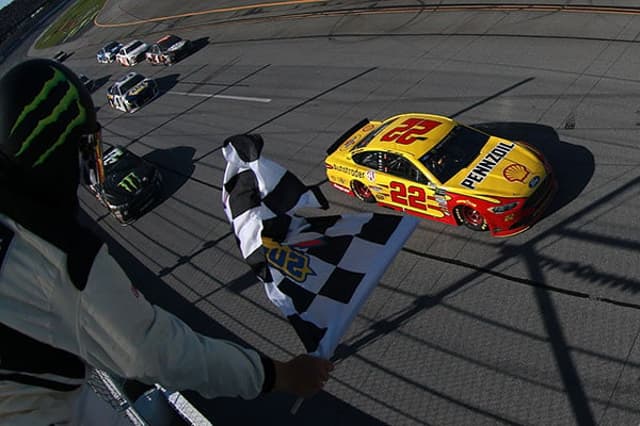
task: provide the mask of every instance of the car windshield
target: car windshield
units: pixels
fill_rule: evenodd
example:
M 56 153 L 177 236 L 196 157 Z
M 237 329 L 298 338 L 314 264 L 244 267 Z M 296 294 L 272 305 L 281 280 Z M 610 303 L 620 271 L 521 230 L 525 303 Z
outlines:
M 165 50 L 177 43 L 181 40 L 179 37 L 172 35 L 159 40 L 157 44 L 160 46 L 161 50 Z
M 445 183 L 462 169 L 468 166 L 479 154 L 483 147 L 489 139 L 488 135 L 472 128 L 459 125 L 452 129 L 446 137 L 431 150 L 421 157 L 420 161 L 441 183 Z
M 133 43 L 127 48 L 128 51 L 132 51 L 142 45 L 142 43 L 143 42 L 137 41 Z
M 127 92 L 133 87 L 145 79 L 144 78 L 141 74 L 137 74 L 125 82 L 124 82 L 120 88 L 121 93 L 123 94 Z
M 114 41 L 106 45 L 103 49 L 103 51 L 111 51 L 118 47 L 119 45 L 119 43 Z

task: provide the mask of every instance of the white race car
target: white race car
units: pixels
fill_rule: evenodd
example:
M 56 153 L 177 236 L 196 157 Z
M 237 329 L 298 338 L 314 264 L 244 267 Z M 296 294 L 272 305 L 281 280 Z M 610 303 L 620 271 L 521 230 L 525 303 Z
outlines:
M 117 81 L 107 89 L 107 98 L 110 106 L 121 111 L 132 113 L 136 111 L 156 97 L 159 92 L 157 84 L 154 79 L 146 78 L 141 74 L 134 72 L 129 72 Z
M 116 61 L 117 61 L 124 66 L 133 66 L 140 62 L 145 60 L 145 54 L 149 47 L 149 45 L 139 40 L 133 40 L 125 45 L 120 49 L 116 55 Z

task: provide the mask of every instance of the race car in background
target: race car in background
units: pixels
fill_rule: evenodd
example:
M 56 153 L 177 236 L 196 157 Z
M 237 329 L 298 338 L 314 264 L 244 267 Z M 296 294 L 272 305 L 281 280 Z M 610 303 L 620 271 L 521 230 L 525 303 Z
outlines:
M 146 56 L 146 60 L 152 64 L 157 64 L 172 65 L 186 56 L 192 51 L 192 42 L 174 35 L 169 34 L 164 36 L 151 46 L 144 56 Z
M 138 110 L 157 96 L 159 92 L 157 84 L 154 79 L 146 78 L 140 74 L 132 71 L 123 76 L 107 89 L 107 98 L 109 105 L 113 108 L 126 112 L 132 113 Z
M 56 53 L 53 57 L 53 59 L 57 62 L 62 63 L 72 55 L 62 50 L 61 50 L 57 52 Z
M 149 47 L 149 45 L 139 40 L 133 40 L 120 48 L 120 49 L 116 55 L 116 61 L 117 61 L 124 66 L 133 66 L 140 62 L 145 60 L 145 54 Z
M 162 176 L 160 172 L 155 166 L 121 146 L 114 146 L 107 149 L 103 155 L 103 181 L 96 185 L 89 185 L 88 188 L 119 222 L 124 225 L 131 223 L 148 211 L 160 199 L 162 186 Z
M 115 41 L 111 41 L 98 51 L 96 55 L 96 59 L 98 63 L 110 63 L 115 61 L 116 55 L 123 46 L 121 42 Z
M 382 121 L 363 120 L 348 131 L 328 149 L 325 164 L 328 179 L 334 187 L 365 202 L 374 203 L 421 217 L 456 225 L 464 225 L 473 230 L 482 231 L 489 230 L 493 236 L 510 236 L 526 230 L 539 218 L 558 187 L 550 166 L 539 151 L 526 143 L 512 141 L 493 136 L 443 116 L 414 113 L 394 116 Z

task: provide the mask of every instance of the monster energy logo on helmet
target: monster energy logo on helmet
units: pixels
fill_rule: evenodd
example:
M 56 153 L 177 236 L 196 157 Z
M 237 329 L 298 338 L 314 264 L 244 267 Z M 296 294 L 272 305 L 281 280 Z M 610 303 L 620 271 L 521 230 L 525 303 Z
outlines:
M 87 119 L 87 112 L 80 101 L 80 94 L 78 90 L 62 71 L 50 66 L 53 71 L 53 76 L 45 82 L 39 92 L 22 110 L 12 127 L 9 136 L 17 136 L 23 127 L 27 128 L 20 147 L 14 155 L 17 159 L 32 149 L 38 149 L 40 154 L 30 154 L 30 156 L 36 157 L 31 167 L 35 167 L 45 162 L 50 157 L 52 153 L 66 143 L 73 130 L 85 123 Z M 48 139 L 46 144 L 36 140 L 45 135 Z

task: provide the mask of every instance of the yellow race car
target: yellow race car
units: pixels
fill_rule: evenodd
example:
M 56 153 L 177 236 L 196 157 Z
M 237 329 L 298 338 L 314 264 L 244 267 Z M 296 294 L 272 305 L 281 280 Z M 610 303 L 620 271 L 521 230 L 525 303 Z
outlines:
M 558 187 L 550 166 L 539 151 L 530 145 L 493 136 L 444 116 L 418 113 L 395 115 L 383 121 L 363 120 L 348 131 L 328 149 L 325 163 L 328 180 L 336 188 L 365 202 L 374 203 L 414 215 L 456 225 L 464 225 L 476 231 L 489 230 L 493 236 L 509 236 L 526 230 L 539 218 Z

